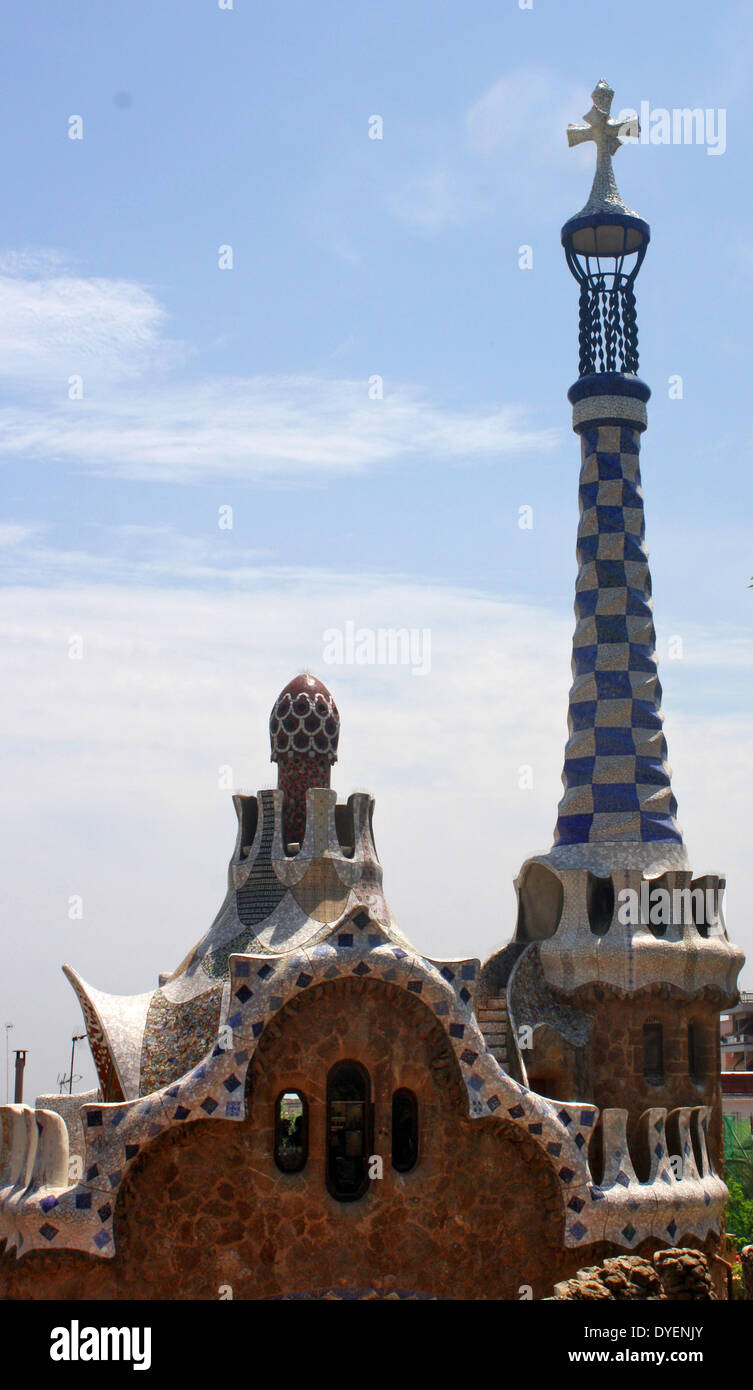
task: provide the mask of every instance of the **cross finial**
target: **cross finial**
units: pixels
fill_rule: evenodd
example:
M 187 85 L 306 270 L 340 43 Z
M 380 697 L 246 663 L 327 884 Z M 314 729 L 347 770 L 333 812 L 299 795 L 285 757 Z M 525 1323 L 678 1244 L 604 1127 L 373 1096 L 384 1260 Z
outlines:
M 631 210 L 626 207 L 619 193 L 614 176 L 611 157 L 621 147 L 620 135 L 626 133 L 626 123 L 609 118 L 614 91 L 605 80 L 601 79 L 597 84 L 592 94 L 593 105 L 583 118 L 585 124 L 570 124 L 567 128 L 568 144 L 572 147 L 588 140 L 595 141 L 597 152 L 596 170 L 589 200 L 577 216 L 601 212 L 617 212 L 629 214 Z M 631 134 L 636 135 L 641 132 L 637 120 L 631 120 L 629 127 Z

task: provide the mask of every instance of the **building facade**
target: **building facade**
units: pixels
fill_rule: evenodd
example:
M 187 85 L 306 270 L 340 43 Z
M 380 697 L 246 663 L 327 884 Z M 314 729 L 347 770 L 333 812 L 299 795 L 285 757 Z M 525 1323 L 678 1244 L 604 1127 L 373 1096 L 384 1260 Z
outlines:
M 722 1076 L 722 1103 L 723 1115 L 738 1123 L 746 1122 L 750 1133 L 753 1133 L 753 991 L 741 991 L 738 1004 L 721 1015 L 720 1041 Z
M 488 959 L 435 960 L 416 951 L 390 914 L 374 838 L 372 797 L 356 793 L 341 803 L 330 786 L 341 722 L 331 693 L 310 675 L 297 676 L 278 696 L 269 724 L 278 787 L 234 798 L 238 826 L 224 902 L 208 931 L 157 988 L 126 998 L 105 995 L 64 967 L 82 1007 L 101 1092 L 60 1114 L 50 1107 L 2 1106 L 0 1293 L 9 1297 L 262 1298 L 352 1293 L 474 1298 L 546 1297 L 555 1282 L 608 1254 L 690 1244 L 712 1252 L 719 1246 L 724 1207 L 719 1070 L 719 1013 L 735 1005 L 742 954 L 728 939 L 721 908 L 724 879 L 692 872 L 676 817 L 662 719 L 639 461 L 649 390 L 637 376 L 634 281 L 648 243 L 649 227 L 619 199 L 610 160 L 619 143 L 603 81 L 583 125 L 568 128 L 570 143 L 594 140 L 598 165 L 590 200 L 562 229 L 567 260 L 580 285 L 580 376 L 569 394 L 581 453 L 573 673 L 561 800 L 552 848 L 525 861 L 516 882 L 518 917 L 512 941 Z

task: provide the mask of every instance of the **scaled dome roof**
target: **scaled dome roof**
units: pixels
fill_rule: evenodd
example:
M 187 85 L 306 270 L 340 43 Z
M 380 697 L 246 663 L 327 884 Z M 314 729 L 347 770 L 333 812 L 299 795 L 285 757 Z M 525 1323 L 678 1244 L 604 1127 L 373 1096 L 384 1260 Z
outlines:
M 319 680 L 307 673 L 301 673 L 291 680 L 280 693 L 273 708 L 270 718 L 271 762 L 295 754 L 302 756 L 326 756 L 331 764 L 336 761 L 340 727 L 340 716 L 331 693 Z

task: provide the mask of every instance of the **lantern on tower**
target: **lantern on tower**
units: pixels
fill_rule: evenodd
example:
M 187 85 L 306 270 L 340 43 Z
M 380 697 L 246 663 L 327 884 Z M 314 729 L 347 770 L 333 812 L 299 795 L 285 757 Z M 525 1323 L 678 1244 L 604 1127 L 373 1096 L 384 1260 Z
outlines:
M 613 174 L 612 159 L 625 137 L 640 133 L 637 119 L 626 122 L 609 118 L 614 91 L 602 78 L 592 93 L 593 105 L 584 117 L 584 124 L 569 124 L 567 132 L 570 147 L 592 140 L 597 148 L 596 170 L 590 196 L 583 209 L 563 225 L 561 236 L 569 269 L 580 285 L 579 331 L 579 377 L 605 372 L 638 373 L 638 338 L 634 286 L 650 237 L 650 226 L 623 203 Z

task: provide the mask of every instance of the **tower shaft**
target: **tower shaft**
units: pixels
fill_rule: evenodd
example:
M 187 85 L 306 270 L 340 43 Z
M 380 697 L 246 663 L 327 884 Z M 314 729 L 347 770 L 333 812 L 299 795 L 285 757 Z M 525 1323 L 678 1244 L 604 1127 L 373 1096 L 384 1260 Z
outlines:
M 568 394 L 573 406 L 573 426 L 581 441 L 576 597 L 568 729 L 563 776 L 564 793 L 558 809 L 553 856 L 563 867 L 588 867 L 600 875 L 622 866 L 660 871 L 687 866 L 670 777 L 664 733 L 639 460 L 640 438 L 645 426 L 649 389 L 641 382 L 618 372 L 582 377 Z

